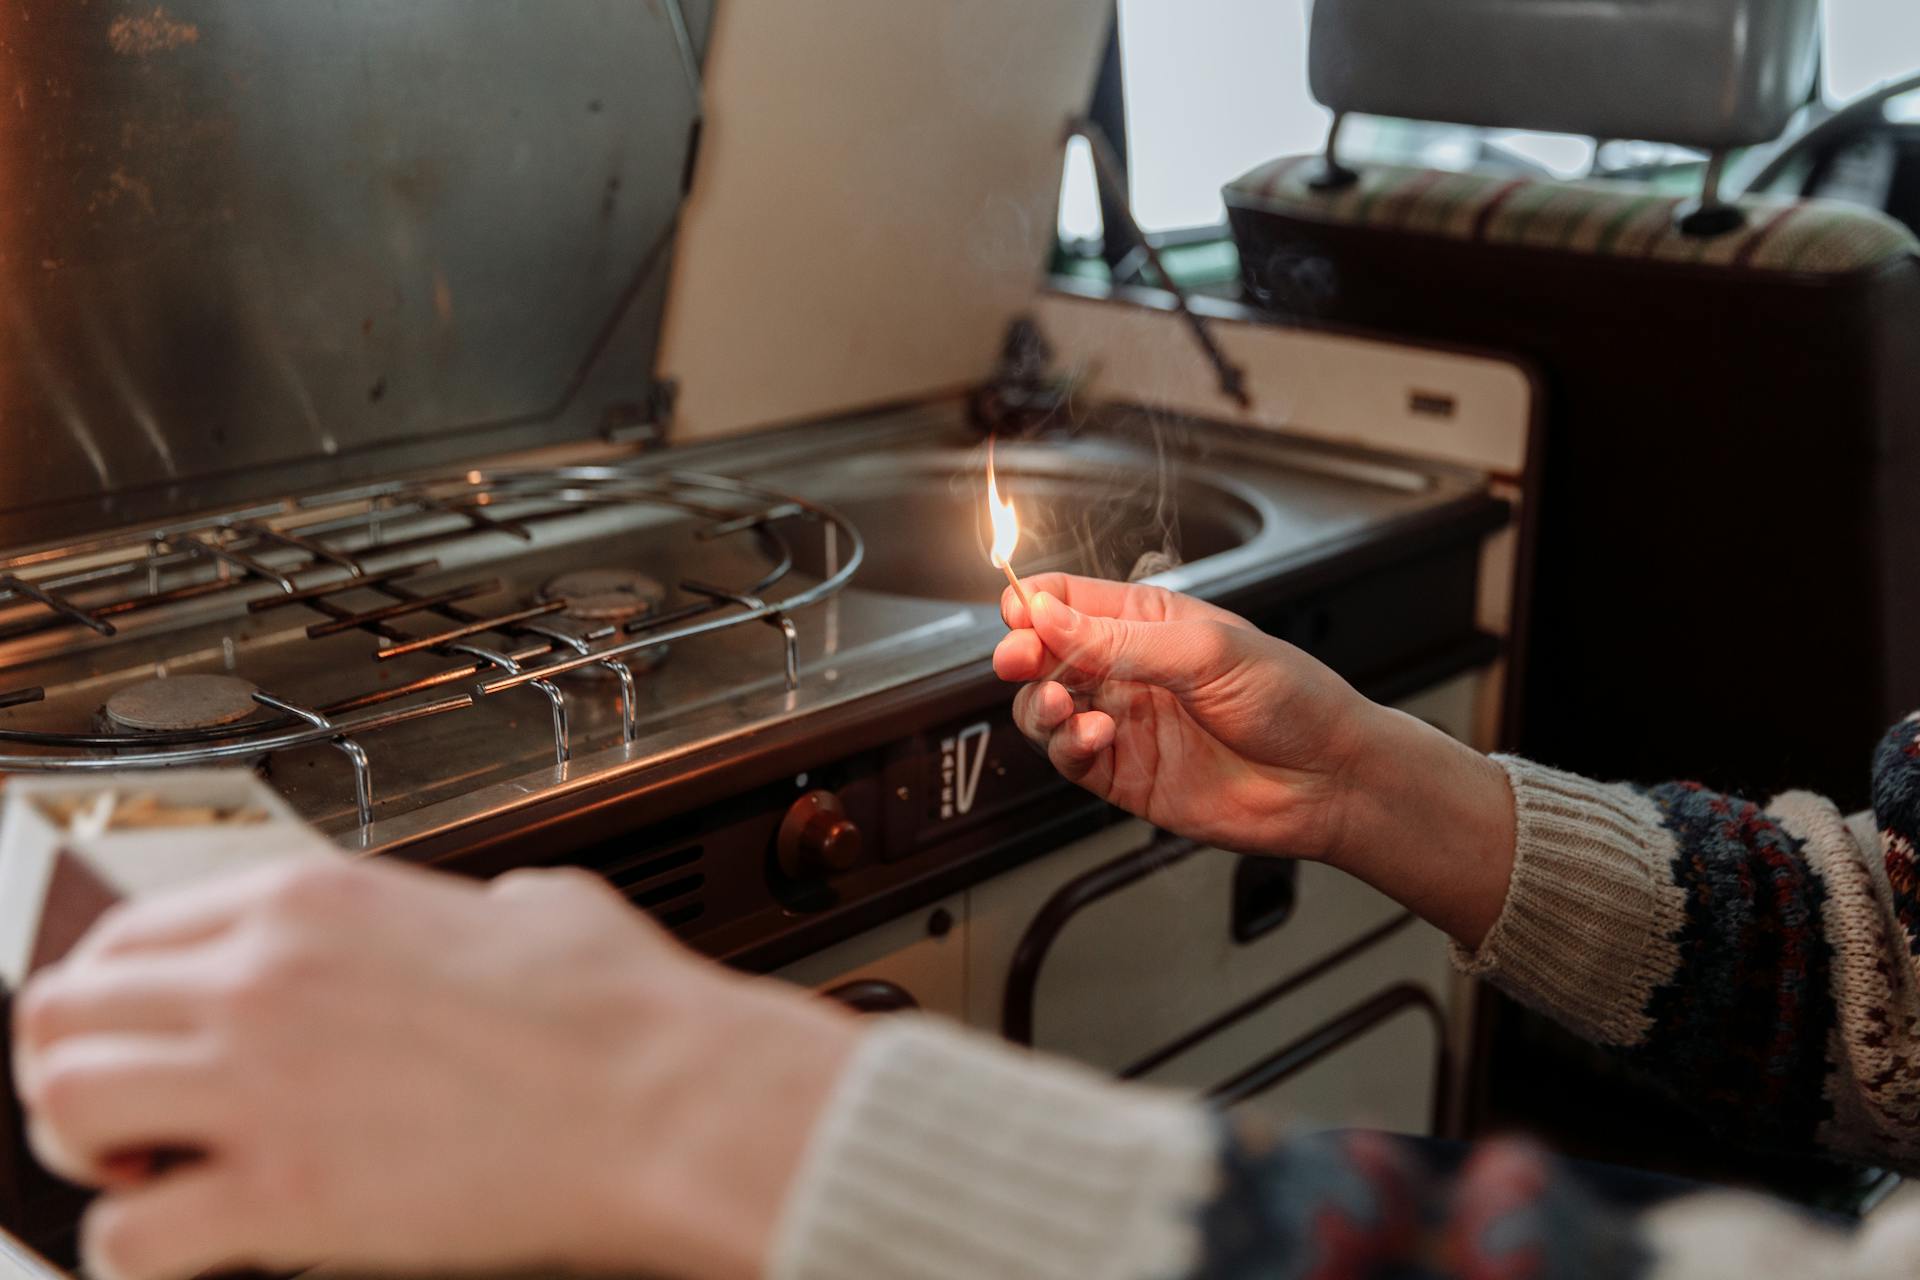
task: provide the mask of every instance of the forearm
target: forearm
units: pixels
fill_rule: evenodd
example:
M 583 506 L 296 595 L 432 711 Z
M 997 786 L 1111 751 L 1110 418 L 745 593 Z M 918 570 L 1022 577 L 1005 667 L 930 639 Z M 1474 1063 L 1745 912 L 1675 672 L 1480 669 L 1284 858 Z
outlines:
M 1754 1273 L 1725 1261 L 1762 1257 L 1789 1261 L 1793 1274 L 1881 1276 L 1856 1263 L 1874 1251 L 1764 1201 L 1688 1198 L 1643 1220 L 1597 1202 L 1574 1172 L 1529 1144 L 1499 1143 L 1478 1148 L 1454 1175 L 1432 1171 L 1417 1149 L 1389 1136 L 1362 1132 L 1280 1136 L 1252 1123 L 1229 1121 L 1175 1095 L 1126 1087 L 926 1019 L 908 1017 L 874 1029 L 818 1130 L 781 1223 L 767 1273 L 777 1280 L 966 1280 L 988 1275 L 1014 1280 L 1229 1280 L 1276 1275 L 1465 1277 L 1497 1274 L 1608 1280 Z
M 1497 920 L 1507 897 L 1515 850 L 1515 804 L 1504 770 L 1495 762 L 1412 716 L 1385 707 L 1369 706 L 1342 784 L 1343 816 L 1326 861 L 1392 897 L 1469 948 L 1477 948 Z

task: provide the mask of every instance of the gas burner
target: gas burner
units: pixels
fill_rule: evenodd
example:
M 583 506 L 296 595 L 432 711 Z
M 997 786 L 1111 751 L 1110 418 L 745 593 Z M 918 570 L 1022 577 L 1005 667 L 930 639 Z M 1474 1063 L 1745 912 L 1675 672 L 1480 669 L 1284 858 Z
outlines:
M 634 570 L 607 568 L 570 571 L 548 581 L 541 590 L 543 600 L 564 599 L 569 604 L 562 616 L 576 621 L 600 623 L 623 622 L 657 612 L 665 602 L 666 590 L 656 578 Z
M 108 721 L 117 728 L 144 733 L 168 733 L 220 727 L 244 721 L 260 709 L 253 697 L 257 687 L 238 677 L 209 674 L 191 674 L 149 680 L 121 689 L 109 698 L 104 709 Z
M 638 571 L 613 568 L 573 570 L 550 579 L 539 591 L 543 601 L 565 600 L 568 607 L 548 624 L 555 631 L 583 640 L 610 627 L 658 613 L 665 605 L 666 591 L 657 579 Z M 659 645 L 628 655 L 623 661 L 630 671 L 641 673 L 657 668 L 667 655 L 667 646 Z M 576 679 L 601 680 L 612 677 L 611 670 L 594 665 L 572 673 Z

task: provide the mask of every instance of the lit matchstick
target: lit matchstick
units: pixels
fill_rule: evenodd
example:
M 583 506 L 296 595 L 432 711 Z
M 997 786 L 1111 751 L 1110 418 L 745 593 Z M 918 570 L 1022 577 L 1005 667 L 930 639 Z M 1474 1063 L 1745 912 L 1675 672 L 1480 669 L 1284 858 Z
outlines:
M 1018 543 L 1020 534 L 1018 518 L 1013 503 L 1009 500 L 1002 500 L 998 489 L 993 454 L 993 443 L 990 439 L 987 470 L 989 512 L 993 530 L 993 539 L 990 557 L 992 563 L 1003 570 L 1008 581 L 1031 613 L 1031 595 L 1015 573 L 1011 563 L 1011 557 Z

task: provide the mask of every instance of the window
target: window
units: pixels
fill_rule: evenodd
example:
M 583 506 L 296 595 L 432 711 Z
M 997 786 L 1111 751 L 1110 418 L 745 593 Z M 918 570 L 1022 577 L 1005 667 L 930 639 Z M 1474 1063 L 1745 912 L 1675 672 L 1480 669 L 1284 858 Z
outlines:
M 1276 155 L 1314 149 L 1323 141 L 1329 113 L 1312 101 L 1306 85 L 1306 0 L 1119 0 L 1119 35 L 1127 105 L 1127 132 L 1131 193 L 1139 223 L 1150 233 L 1217 224 L 1225 217 L 1218 190 L 1229 179 Z M 1063 238 L 1073 238 L 1099 226 L 1089 162 L 1069 156 L 1068 186 L 1062 197 Z
M 1825 0 L 1825 93 L 1830 102 L 1843 102 L 1886 82 L 1920 72 L 1920 5 L 1913 0 Z
M 1161 235 L 1220 225 L 1225 216 L 1218 190 L 1232 178 L 1275 156 L 1314 151 L 1323 145 L 1331 114 L 1312 99 L 1307 84 L 1308 0 L 1118 0 L 1122 71 L 1126 88 L 1130 192 L 1142 228 Z M 1594 161 L 1591 139 L 1508 130 L 1492 132 L 1412 122 L 1355 119 L 1346 140 L 1349 153 L 1455 169 L 1483 163 L 1566 177 L 1584 174 Z M 1068 154 L 1061 203 L 1061 239 L 1070 245 L 1101 234 L 1096 186 L 1083 143 Z
M 1225 215 L 1218 191 L 1228 180 L 1275 156 L 1314 151 L 1323 144 L 1330 114 L 1311 99 L 1306 74 L 1308 0 L 1118 0 L 1121 57 L 1126 93 L 1131 199 L 1144 230 L 1161 235 L 1220 225 Z M 1444 168 L 1493 167 L 1570 177 L 1593 171 L 1642 178 L 1689 169 L 1704 159 L 1698 152 L 1639 143 L 1610 143 L 1597 158 L 1592 139 L 1509 130 L 1489 131 L 1413 122 L 1356 118 L 1344 143 L 1348 153 Z M 1842 101 L 1888 80 L 1920 71 L 1920 0 L 1825 0 L 1825 92 L 1830 101 Z M 1079 143 L 1068 157 L 1061 203 L 1061 239 L 1069 245 L 1099 236 L 1100 221 L 1091 164 Z M 1920 120 L 1920 93 L 1894 104 L 1896 117 Z
M 1306 84 L 1307 0 L 1120 0 L 1120 39 L 1127 108 L 1129 157 L 1137 216 L 1145 230 L 1162 230 L 1218 223 L 1225 215 L 1218 193 L 1223 183 L 1273 156 L 1317 148 L 1324 138 L 1330 115 L 1311 98 Z

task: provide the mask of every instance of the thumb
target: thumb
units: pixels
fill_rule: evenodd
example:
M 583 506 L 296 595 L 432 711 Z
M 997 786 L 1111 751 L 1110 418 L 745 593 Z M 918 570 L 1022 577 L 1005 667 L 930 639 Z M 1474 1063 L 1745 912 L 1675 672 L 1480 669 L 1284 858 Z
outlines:
M 1159 686 L 1181 694 L 1220 678 L 1240 660 L 1239 643 L 1244 637 L 1238 630 L 1210 620 L 1151 622 L 1116 619 L 1081 613 L 1045 592 L 1034 594 L 1031 612 L 1033 626 L 1045 647 L 1068 668 L 1060 678 L 1070 686 L 1088 687 L 1111 680 L 1130 681 Z

